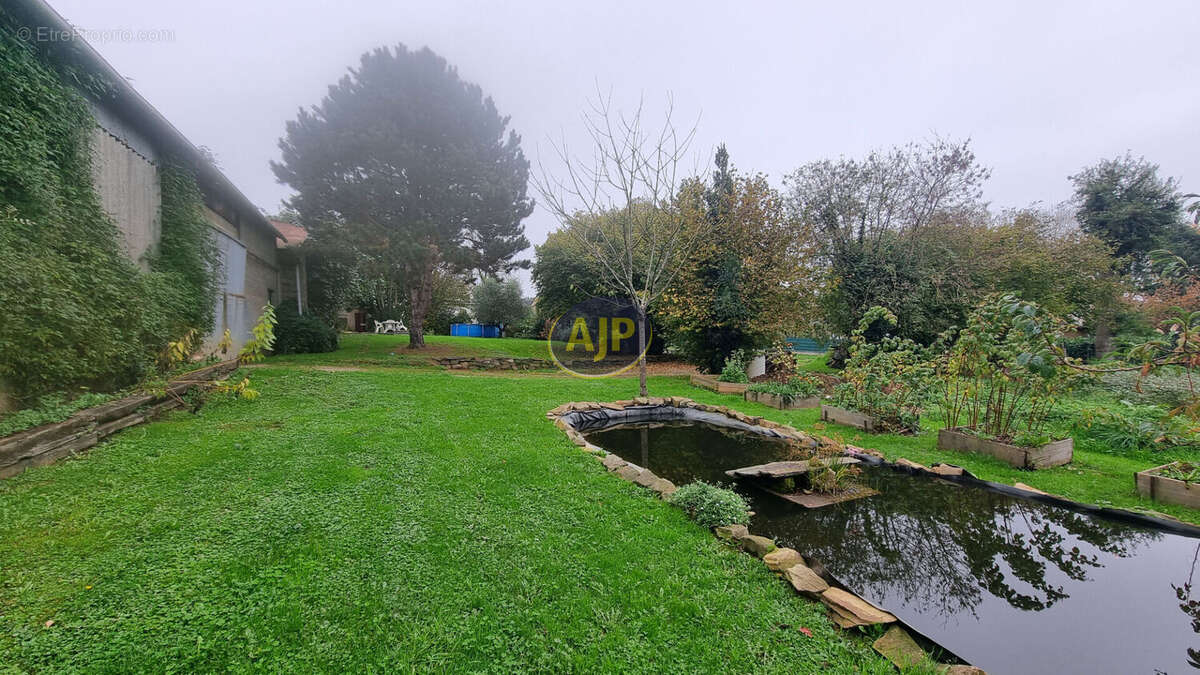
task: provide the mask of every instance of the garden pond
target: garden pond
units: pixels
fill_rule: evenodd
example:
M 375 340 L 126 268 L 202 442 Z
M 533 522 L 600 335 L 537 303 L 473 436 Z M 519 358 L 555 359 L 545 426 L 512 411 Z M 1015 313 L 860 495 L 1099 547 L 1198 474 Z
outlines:
M 879 491 L 878 495 L 809 510 L 746 484 L 735 485 L 756 511 L 749 528 L 818 562 L 846 588 L 894 614 L 909 627 L 963 660 L 993 673 L 1179 673 L 1200 669 L 1200 589 L 1192 590 L 1200 540 L 1182 533 L 1066 508 L 982 487 L 899 471 L 888 466 L 865 466 L 857 481 Z M 729 485 L 727 470 L 779 460 L 789 452 L 783 439 L 693 420 L 581 425 L 588 441 L 679 485 L 698 480 Z

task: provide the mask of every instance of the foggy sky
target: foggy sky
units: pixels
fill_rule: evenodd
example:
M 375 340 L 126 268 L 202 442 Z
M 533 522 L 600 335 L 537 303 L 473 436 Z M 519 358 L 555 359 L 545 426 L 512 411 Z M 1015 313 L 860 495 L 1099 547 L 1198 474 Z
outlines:
M 931 137 L 970 138 L 977 155 L 994 173 L 984 193 L 996 208 L 1058 203 L 1071 195 L 1067 176 L 1098 160 L 1131 151 L 1161 165 L 1162 173 L 1179 178 L 1184 191 L 1200 193 L 1200 36 L 1200 4 L 1192 2 L 946 3 L 864 3 L 536 2 L 445 2 L 206 0 L 49 0 L 78 29 L 172 30 L 170 41 L 93 40 L 93 46 L 195 144 L 213 149 L 225 174 L 257 205 L 273 213 L 290 191 L 276 182 L 267 161 L 278 158 L 277 140 L 300 106 L 312 106 L 363 52 L 380 45 L 430 46 L 490 95 L 521 136 L 527 157 L 554 165 L 549 139 L 563 136 L 578 149 L 586 146 L 579 114 L 598 83 L 626 108 L 643 96 L 651 110 L 672 93 L 679 118 L 699 121 L 696 149 L 704 156 L 723 141 L 740 171 L 764 171 L 775 184 L 803 162 L 829 157 L 864 155 L 868 150 Z M 541 206 L 525 222 L 528 238 L 537 245 L 558 224 Z

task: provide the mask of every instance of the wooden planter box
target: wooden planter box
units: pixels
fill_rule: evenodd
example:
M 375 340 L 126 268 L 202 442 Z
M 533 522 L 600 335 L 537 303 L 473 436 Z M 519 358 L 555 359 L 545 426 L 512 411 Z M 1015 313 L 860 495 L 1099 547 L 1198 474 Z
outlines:
M 756 402 L 776 409 L 785 410 L 815 408 L 821 405 L 821 398 L 817 396 L 805 398 L 797 398 L 785 399 L 783 396 L 766 392 L 759 392 L 747 390 L 744 394 L 745 401 Z
M 821 420 L 853 427 L 869 433 L 874 433 L 876 426 L 874 418 L 864 414 L 834 406 L 826 405 L 821 405 Z
M 735 383 L 719 381 L 716 377 L 711 375 L 693 374 L 689 380 L 692 385 L 722 394 L 743 394 L 747 389 L 749 385 L 744 383 Z
M 1135 486 L 1138 493 L 1143 496 L 1160 502 L 1185 506 L 1191 508 L 1200 508 L 1200 484 L 1191 483 L 1157 474 L 1163 469 L 1178 463 L 1174 462 L 1135 473 Z
M 941 429 L 938 434 L 938 448 L 942 449 L 971 452 L 989 455 L 1003 460 L 1015 467 L 1029 469 L 1039 469 L 1063 465 L 1073 461 L 1073 438 L 1068 438 L 1036 447 L 1023 447 L 983 438 L 955 429 Z

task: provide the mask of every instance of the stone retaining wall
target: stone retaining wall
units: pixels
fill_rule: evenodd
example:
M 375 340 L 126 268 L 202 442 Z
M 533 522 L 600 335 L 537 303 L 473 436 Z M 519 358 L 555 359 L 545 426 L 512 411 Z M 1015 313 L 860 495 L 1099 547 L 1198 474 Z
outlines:
M 449 369 L 462 370 L 472 369 L 479 370 L 522 370 L 553 369 L 553 365 L 550 361 L 536 358 L 500 357 L 438 357 L 433 359 L 434 363 Z
M 89 449 L 101 441 L 121 430 L 152 419 L 164 412 L 182 406 L 181 396 L 201 383 L 219 379 L 236 368 L 236 361 L 228 361 L 196 370 L 172 380 L 161 394 L 139 394 L 77 412 L 66 420 L 18 432 L 0 440 L 0 479 L 17 475 L 29 467 L 46 465 Z

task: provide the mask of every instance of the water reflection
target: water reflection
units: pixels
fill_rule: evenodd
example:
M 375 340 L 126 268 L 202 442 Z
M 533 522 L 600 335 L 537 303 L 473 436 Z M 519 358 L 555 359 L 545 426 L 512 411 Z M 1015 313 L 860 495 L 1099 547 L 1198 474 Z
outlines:
M 1199 548 L 1195 539 L 1147 529 L 989 491 L 881 469 L 871 469 L 860 478 L 882 494 L 810 511 L 746 486 L 739 486 L 757 512 L 751 527 L 822 562 L 848 588 L 899 616 L 906 624 L 990 673 L 1131 672 L 1178 672 L 1200 666 L 1196 635 L 1200 632 L 1200 600 L 1193 597 L 1193 580 Z M 779 460 L 788 448 L 778 440 L 704 425 L 649 424 L 589 433 L 589 440 L 680 485 L 696 479 L 726 483 L 725 470 Z

